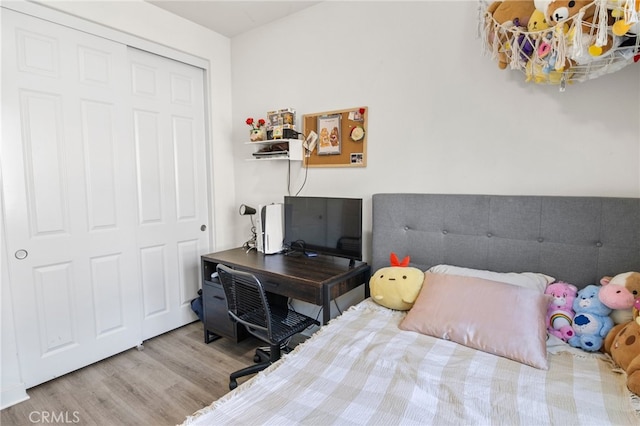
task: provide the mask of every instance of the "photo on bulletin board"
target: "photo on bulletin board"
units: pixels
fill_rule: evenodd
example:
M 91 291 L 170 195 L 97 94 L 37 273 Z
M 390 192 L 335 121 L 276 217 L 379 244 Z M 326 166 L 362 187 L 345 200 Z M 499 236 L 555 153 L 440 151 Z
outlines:
M 303 117 L 303 133 L 308 140 L 313 135 L 317 136 L 316 143 L 306 150 L 302 160 L 305 167 L 367 167 L 367 141 L 368 137 L 367 126 L 369 110 L 365 105 L 351 108 L 306 114 Z
M 351 164 L 362 164 L 364 158 L 363 153 L 353 153 L 351 154 L 350 155 L 350 160 Z
M 318 116 L 318 123 L 319 135 L 317 144 L 318 148 L 318 155 L 339 155 L 341 152 L 341 138 L 340 129 L 341 115 L 337 114 L 332 115 L 322 116 Z

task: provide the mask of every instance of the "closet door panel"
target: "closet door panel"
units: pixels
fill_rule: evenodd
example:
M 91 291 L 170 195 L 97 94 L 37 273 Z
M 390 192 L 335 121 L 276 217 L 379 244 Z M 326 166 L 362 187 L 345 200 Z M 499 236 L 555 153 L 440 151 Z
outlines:
M 137 184 L 139 215 L 139 223 L 144 225 L 164 222 L 162 206 L 163 202 L 163 163 L 161 158 L 162 154 L 160 142 L 160 120 L 157 112 L 133 110 L 135 142 L 137 161 Z
M 85 168 L 88 217 L 88 226 L 91 231 L 112 230 L 118 228 L 117 211 L 117 188 L 115 179 L 116 161 L 115 142 L 112 125 L 115 113 L 113 105 L 101 102 L 82 100 L 81 105 L 82 127 L 82 141 L 85 154 Z
M 138 211 L 138 231 L 145 304 L 145 317 L 143 323 L 143 335 L 145 339 L 196 320 L 189 303 L 196 296 L 199 285 L 199 256 L 208 250 L 207 232 L 208 220 L 206 196 L 206 159 L 204 121 L 204 77 L 202 69 L 135 49 L 130 49 L 131 90 L 135 125 Z M 166 305 L 160 305 L 160 297 L 165 298 Z
M 37 237 L 46 235 L 63 234 L 70 232 L 66 178 L 64 174 L 65 166 L 62 101 L 60 95 L 25 90 L 20 93 L 19 106 L 23 122 L 22 126 L 26 191 L 27 197 L 26 210 L 31 237 Z
M 198 183 L 197 169 L 194 169 L 193 164 L 197 161 L 196 152 L 198 152 L 197 143 L 194 136 L 196 124 L 193 119 L 182 117 L 172 117 L 172 139 L 175 155 L 175 185 L 177 189 L 176 209 L 177 207 L 177 220 L 187 222 L 198 219 Z
M 4 211 L 6 224 L 6 242 L 18 355 L 23 380 L 28 388 L 137 345 L 141 342 L 141 295 L 135 229 L 134 149 L 130 131 L 129 80 L 126 46 L 6 9 L 2 12 L 2 154 Z

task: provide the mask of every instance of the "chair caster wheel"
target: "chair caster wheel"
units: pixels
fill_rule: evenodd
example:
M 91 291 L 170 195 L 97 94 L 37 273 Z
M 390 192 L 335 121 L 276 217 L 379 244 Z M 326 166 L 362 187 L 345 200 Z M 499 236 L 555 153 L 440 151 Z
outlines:
M 237 386 L 237 381 L 235 380 L 230 380 L 229 385 L 229 389 L 232 390 L 236 388 Z
M 253 361 L 256 363 L 260 362 L 261 360 L 260 356 L 256 354 L 257 355 L 254 355 Z

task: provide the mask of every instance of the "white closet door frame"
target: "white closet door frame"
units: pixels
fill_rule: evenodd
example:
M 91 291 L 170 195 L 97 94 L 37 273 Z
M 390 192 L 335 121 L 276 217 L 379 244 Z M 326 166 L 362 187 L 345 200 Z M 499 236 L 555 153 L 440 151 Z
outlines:
M 2 2 L 2 7 L 16 11 L 46 20 L 94 35 L 98 36 L 152 53 L 182 62 L 204 69 L 208 72 L 210 67 L 207 59 L 202 58 L 125 33 L 65 13 L 45 6 L 30 2 L 24 1 L 10 1 L 8 2 Z

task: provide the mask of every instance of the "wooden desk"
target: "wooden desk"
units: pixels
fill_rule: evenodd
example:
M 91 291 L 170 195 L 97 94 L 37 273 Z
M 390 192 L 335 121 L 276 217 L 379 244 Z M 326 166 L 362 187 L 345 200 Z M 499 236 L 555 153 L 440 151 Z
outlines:
M 220 263 L 235 269 L 253 273 L 261 281 L 268 292 L 315 304 L 323 307 L 323 325 L 330 321 L 330 301 L 365 283 L 365 298 L 369 296 L 369 288 L 370 266 L 364 262 L 355 262 L 354 267 L 349 267 L 349 260 L 337 257 L 320 255 L 316 257 L 295 256 L 278 254 L 266 255 L 253 250 L 246 252 L 242 247 L 201 256 L 203 279 L 203 289 L 206 281 L 211 279 L 211 275 L 215 270 L 216 265 Z M 206 306 L 207 300 L 205 296 L 204 301 Z

